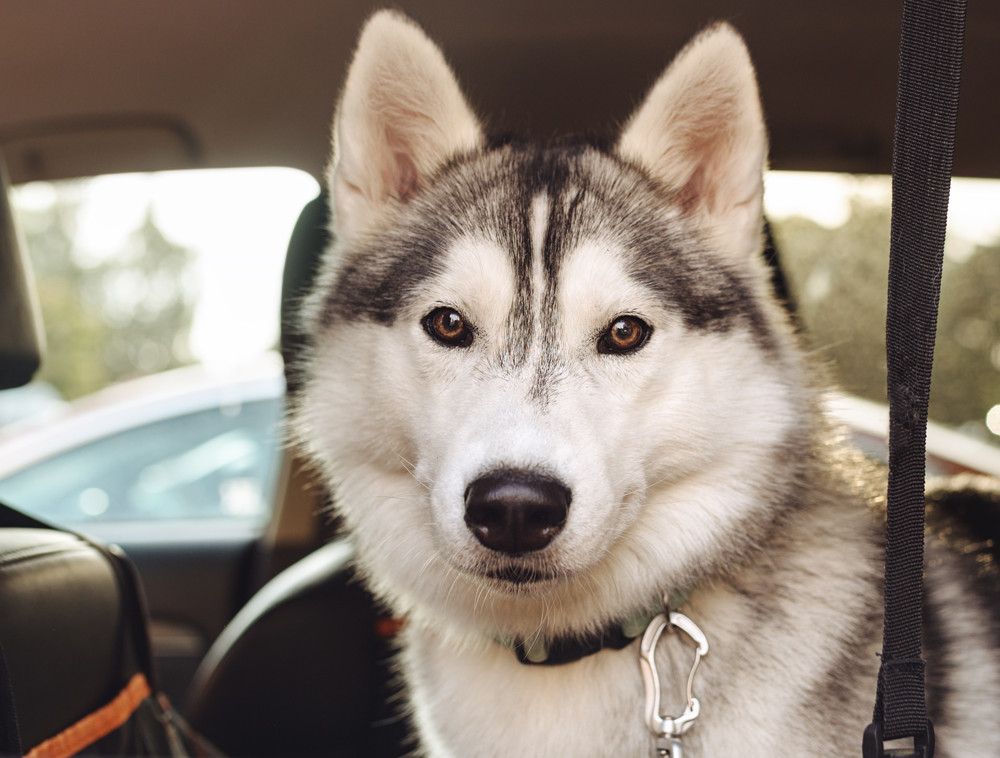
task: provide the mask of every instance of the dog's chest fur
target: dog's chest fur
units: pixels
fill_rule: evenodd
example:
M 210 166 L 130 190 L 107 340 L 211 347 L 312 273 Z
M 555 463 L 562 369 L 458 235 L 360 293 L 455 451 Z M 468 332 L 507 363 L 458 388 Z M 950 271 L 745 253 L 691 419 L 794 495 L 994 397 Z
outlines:
M 870 720 L 881 639 L 880 554 L 875 536 L 882 527 L 872 511 L 856 503 L 846 508 L 830 503 L 790 527 L 782 544 L 774 546 L 773 564 L 744 573 L 737 582 L 723 582 L 694 592 L 684 610 L 703 628 L 712 646 L 696 678 L 695 693 L 702 703 L 702 716 L 683 739 L 685 754 L 702 757 L 853 755 L 860 749 L 860 725 Z M 508 649 L 482 638 L 463 638 L 434 622 L 408 627 L 401 659 L 422 748 L 429 756 L 654 756 L 654 740 L 646 728 L 637 641 L 623 650 L 606 650 L 566 666 L 525 666 Z M 1000 659 L 991 652 L 990 616 L 970 591 L 965 570 L 942 545 L 929 544 L 928 609 L 931 625 L 928 655 L 937 660 L 932 676 L 940 682 L 930 706 L 937 723 L 939 757 L 995 756 L 1000 725 Z M 665 634 L 656 652 L 664 698 L 662 713 L 676 715 L 682 712 L 684 687 L 694 650 L 680 635 Z M 971 601 L 960 613 L 943 613 L 942 605 L 964 594 Z
M 774 548 L 777 565 L 745 573 L 737 584 L 722 582 L 692 593 L 685 610 L 709 636 L 711 650 L 699 671 L 695 690 L 702 704 L 702 716 L 682 741 L 692 756 L 846 754 L 860 742 L 857 726 L 870 716 L 880 630 L 874 623 L 878 601 L 868 582 L 877 570 L 878 555 L 862 534 L 871 533 L 874 518 L 859 509 L 842 515 L 837 525 L 831 508 L 814 511 L 814 518 L 791 529 L 788 542 Z M 430 626 L 417 625 L 408 632 L 403 660 L 425 749 L 433 756 L 573 756 L 653 755 L 654 741 L 644 724 L 644 697 L 636 642 L 621 651 L 604 651 L 570 665 L 532 668 L 518 663 L 511 652 L 489 641 L 464 645 Z M 666 713 L 679 714 L 693 649 L 677 635 L 664 635 L 657 651 Z M 848 538 L 851 527 L 861 527 L 858 539 Z

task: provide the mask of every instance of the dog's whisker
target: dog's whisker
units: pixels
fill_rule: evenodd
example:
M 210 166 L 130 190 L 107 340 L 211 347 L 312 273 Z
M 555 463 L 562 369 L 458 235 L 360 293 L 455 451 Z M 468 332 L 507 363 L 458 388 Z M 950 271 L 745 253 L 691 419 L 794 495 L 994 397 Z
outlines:
M 431 490 L 430 486 L 419 478 L 416 473 L 416 466 L 401 455 L 397 453 L 399 459 L 403 465 L 403 467 L 414 481 L 418 483 L 421 487 L 430 492 Z

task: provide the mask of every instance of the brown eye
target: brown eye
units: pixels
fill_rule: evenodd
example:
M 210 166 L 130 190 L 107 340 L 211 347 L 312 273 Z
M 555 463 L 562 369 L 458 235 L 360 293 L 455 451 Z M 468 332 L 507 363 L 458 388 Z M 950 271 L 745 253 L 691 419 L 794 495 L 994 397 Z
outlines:
M 442 307 L 431 311 L 423 320 L 423 326 L 432 339 L 447 347 L 466 347 L 471 344 L 473 337 L 472 329 L 459 312 L 452 308 Z
M 647 323 L 634 316 L 620 316 L 615 318 L 606 330 L 600 336 L 597 344 L 598 352 L 605 354 L 622 354 L 634 352 L 643 347 L 648 339 L 652 329 Z

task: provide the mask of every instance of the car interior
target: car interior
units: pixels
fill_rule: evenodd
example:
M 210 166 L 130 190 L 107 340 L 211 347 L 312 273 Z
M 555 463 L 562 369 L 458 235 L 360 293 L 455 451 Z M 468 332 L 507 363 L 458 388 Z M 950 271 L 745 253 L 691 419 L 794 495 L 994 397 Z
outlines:
M 0 515 L 0 707 L 0 752 L 27 752 L 109 702 L 139 677 L 177 709 L 146 714 L 149 720 L 172 713 L 203 740 L 200 750 L 236 756 L 399 756 L 414 748 L 392 660 L 397 622 L 372 598 L 352 570 L 352 551 L 329 507 L 336 493 L 327 493 L 290 447 L 282 451 L 276 491 L 261 529 L 123 532 L 112 546 L 10 511 Z M 377 2 L 299 0 L 278 4 L 261 0 L 130 4 L 101 0 L 80 4 L 45 0 L 0 8 L 0 389 L 24 386 L 46 361 L 45 331 L 30 266 L 7 196 L 10 187 L 105 174 L 260 166 L 292 167 L 322 183 L 330 149 L 330 121 L 358 30 Z M 472 101 L 495 131 L 547 138 L 557 134 L 614 130 L 683 42 L 713 20 L 727 19 L 745 35 L 757 65 L 770 135 L 772 169 L 886 175 L 891 162 L 899 14 L 895 4 L 712 0 L 655 3 L 642 0 L 488 4 L 428 0 L 398 3 L 441 43 Z M 975 0 L 971 4 L 954 175 L 1000 179 L 1000 143 L 996 139 L 1000 7 Z M 285 390 L 290 403 L 303 382 L 297 370 L 309 342 L 294 318 L 329 242 L 327 201 L 322 192 L 302 208 L 284 250 L 279 319 Z M 1000 489 L 940 493 L 934 513 L 972 508 L 994 533 L 1000 524 Z M 781 264 L 785 255 L 768 232 L 767 256 L 777 294 L 792 310 L 795 301 Z M 106 755 L 127 752 L 145 732 L 139 728 L 117 742 L 90 746 Z M 982 547 L 996 562 L 997 542 Z

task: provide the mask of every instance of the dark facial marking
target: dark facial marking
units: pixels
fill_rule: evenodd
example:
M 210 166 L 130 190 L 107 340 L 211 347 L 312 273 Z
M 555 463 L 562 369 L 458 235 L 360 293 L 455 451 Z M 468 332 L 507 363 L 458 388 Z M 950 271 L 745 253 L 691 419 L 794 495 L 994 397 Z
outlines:
M 719 333 L 741 326 L 749 329 L 763 349 L 773 350 L 773 337 L 750 280 L 751 270 L 711 250 L 692 221 L 683 214 L 668 215 L 662 211 L 662 191 L 636 169 L 638 175 L 629 189 L 633 200 L 623 206 L 620 195 L 614 199 L 620 214 L 618 233 L 627 251 L 631 275 L 658 294 L 665 307 L 679 312 L 685 327 L 695 331 Z
M 565 204 L 567 188 L 573 180 L 574 167 L 571 157 L 580 154 L 585 146 L 575 144 L 559 148 L 521 147 L 516 160 L 518 167 L 517 204 L 520 209 L 519 220 L 522 241 L 520 246 L 511 249 L 515 272 L 517 294 L 508 320 L 507 341 L 504 364 L 511 367 L 521 366 L 526 359 L 532 343 L 537 338 L 543 346 L 550 346 L 543 354 L 544 374 L 550 371 L 552 361 L 545 359 L 557 353 L 555 287 L 559 260 L 565 252 L 573 228 L 573 201 L 567 211 Z M 545 234 L 540 251 L 533 251 L 531 238 L 532 204 L 538 195 L 545 195 L 548 201 L 549 215 L 545 222 Z M 534 301 L 536 297 L 532 275 L 535 267 L 534 254 L 541 254 L 546 283 L 540 297 L 540 312 L 541 334 L 534 335 Z M 582 189 L 576 189 L 576 197 L 582 193 Z
M 322 310 L 321 325 L 325 327 L 337 320 L 349 321 L 365 319 L 388 326 L 394 323 L 399 309 L 408 293 L 415 291 L 425 280 L 439 273 L 441 254 L 447 245 L 448 237 L 445 230 L 435 223 L 372 238 L 361 251 L 350 257 L 339 274 L 335 285 L 328 295 Z
M 507 340 L 507 349 L 501 353 L 501 364 L 509 369 L 520 365 L 526 360 L 533 336 L 534 326 L 532 315 L 533 287 L 532 274 L 532 244 L 530 227 L 531 207 L 531 197 L 517 190 L 516 197 L 516 215 L 510 218 L 511 244 L 506 248 L 511 255 L 515 281 L 515 297 L 513 305 L 508 315 L 506 332 Z
M 740 326 L 748 328 L 763 347 L 772 348 L 772 335 L 746 270 L 711 251 L 683 215 L 669 210 L 669 196 L 639 169 L 582 141 L 545 146 L 506 145 L 456 159 L 397 211 L 396 221 L 385 231 L 336 252 L 347 258 L 333 289 L 326 298 L 322 323 L 360 318 L 391 326 L 402 308 L 414 298 L 426 280 L 439 274 L 444 251 L 462 234 L 480 234 L 494 240 L 509 253 L 515 278 L 515 301 L 508 316 L 499 365 L 509 370 L 523 364 L 534 341 L 545 346 L 531 394 L 541 400 L 560 373 L 556 292 L 561 262 L 578 242 L 589 235 L 611 237 L 624 252 L 631 276 L 657 293 L 666 308 L 677 311 L 688 329 L 720 333 Z M 546 281 L 540 301 L 541 334 L 534 334 L 531 227 L 531 202 L 541 192 L 549 198 L 549 216 L 541 252 Z
M 545 222 L 545 233 L 540 250 L 535 252 L 540 255 L 545 284 L 539 305 L 539 319 L 542 329 L 540 340 L 541 352 L 529 395 L 543 405 L 548 399 L 550 390 L 561 374 L 561 368 L 557 290 L 560 266 L 569 250 L 579 241 L 577 218 L 577 211 L 586 195 L 587 177 L 577 169 L 577 157 L 582 149 L 575 145 L 552 152 L 540 153 L 533 162 L 529 185 L 534 195 L 544 193 L 548 201 L 548 216 Z

